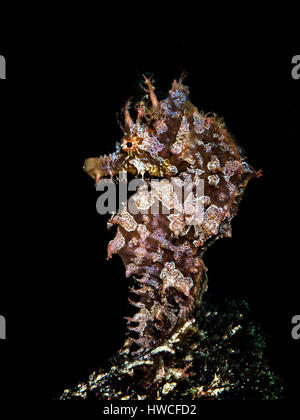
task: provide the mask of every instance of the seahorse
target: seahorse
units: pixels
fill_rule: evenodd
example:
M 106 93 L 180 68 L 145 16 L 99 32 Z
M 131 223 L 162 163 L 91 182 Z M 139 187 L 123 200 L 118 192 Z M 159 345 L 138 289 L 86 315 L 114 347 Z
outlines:
M 260 175 L 248 163 L 220 117 L 214 114 L 203 114 L 189 101 L 189 88 L 183 84 L 184 74 L 177 80 L 173 81 L 168 97 L 159 101 L 156 95 L 153 80 L 144 76 L 146 96 L 134 106 L 137 114 L 135 122 L 130 116 L 130 101 L 125 104 L 123 134 L 119 150 L 107 156 L 86 159 L 84 169 L 97 183 L 104 177 L 115 177 L 123 171 L 142 177 L 146 183 L 130 198 L 136 211 L 130 211 L 127 204 L 109 221 L 111 225 L 117 225 L 116 237 L 108 244 L 108 259 L 114 254 L 119 254 L 126 268 L 126 276 L 135 276 L 135 286 L 130 290 L 139 297 L 130 301 L 139 311 L 127 319 L 128 325 L 126 346 L 131 348 L 134 342 L 137 353 L 148 351 L 163 342 L 195 315 L 207 286 L 207 270 L 202 258 L 207 247 L 220 237 L 231 237 L 231 220 L 236 214 L 239 202 L 250 179 Z M 202 195 L 196 194 L 197 187 L 202 184 Z M 151 210 L 156 205 L 161 210 L 154 214 Z

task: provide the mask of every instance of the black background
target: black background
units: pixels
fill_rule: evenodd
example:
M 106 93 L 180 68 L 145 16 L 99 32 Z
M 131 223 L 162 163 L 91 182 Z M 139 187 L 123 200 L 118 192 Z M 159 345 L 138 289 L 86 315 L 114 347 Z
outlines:
M 129 97 L 138 99 L 144 94 L 138 85 L 144 73 L 154 73 L 159 100 L 166 96 L 173 80 L 186 68 L 191 101 L 201 109 L 220 113 L 244 150 L 249 162 L 257 169 L 263 168 L 263 178 L 250 182 L 233 225 L 233 238 L 217 241 L 207 252 L 204 259 L 209 271 L 209 291 L 218 300 L 228 297 L 247 300 L 267 336 L 267 354 L 273 367 L 284 380 L 287 399 L 296 399 L 299 394 L 299 341 L 291 340 L 292 316 L 299 314 L 298 229 L 299 104 L 300 80 L 293 80 L 291 58 L 298 53 L 293 36 L 279 39 L 267 32 L 261 37 L 245 37 L 237 32 L 229 39 L 225 39 L 221 30 L 216 41 L 200 27 L 197 36 L 185 33 L 174 36 L 168 31 L 153 35 L 155 24 L 144 33 L 139 30 L 129 32 L 125 26 L 117 33 L 112 21 L 108 32 L 99 25 L 89 26 L 39 41 L 37 32 L 26 42 L 19 38 L 10 52 L 3 47 L 0 51 L 7 59 L 7 80 L 0 85 L 1 96 L 2 128 L 6 127 L 4 162 L 3 191 L 11 190 L 18 203 L 11 210 L 10 199 L 3 204 L 5 226 L 10 231 L 5 243 L 5 268 L 1 288 L 0 313 L 7 317 L 7 340 L 0 342 L 2 386 L 7 392 L 29 394 L 32 399 L 45 400 L 83 379 L 118 350 L 124 340 L 125 324 L 123 318 L 130 310 L 127 303 L 127 281 L 118 256 L 106 262 L 106 246 L 115 233 L 106 230 L 107 217 L 98 215 L 95 206 L 98 195 L 90 178 L 82 172 L 83 159 L 114 151 L 115 142 L 122 138 L 116 115 Z

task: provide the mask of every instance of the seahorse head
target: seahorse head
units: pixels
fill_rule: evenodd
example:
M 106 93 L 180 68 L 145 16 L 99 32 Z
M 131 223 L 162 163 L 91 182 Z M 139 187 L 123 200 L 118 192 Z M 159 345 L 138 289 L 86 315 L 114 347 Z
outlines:
M 130 102 L 128 101 L 124 108 L 124 126 L 122 126 L 123 134 L 118 150 L 108 156 L 104 155 L 98 158 L 90 158 L 85 161 L 84 168 L 87 173 L 94 178 L 97 182 L 105 176 L 115 176 L 121 171 L 126 171 L 135 175 L 147 175 L 157 177 L 168 177 L 175 176 L 180 170 L 185 169 L 189 163 L 181 158 L 176 151 L 176 147 L 172 147 L 178 138 L 178 132 L 182 123 L 183 115 L 186 114 L 187 108 L 191 110 L 195 107 L 188 100 L 188 88 L 182 84 L 182 80 L 174 81 L 168 97 L 159 102 L 154 92 L 154 86 L 149 79 L 145 78 L 147 95 L 139 102 L 135 106 L 137 114 L 136 120 L 134 122 L 130 114 Z

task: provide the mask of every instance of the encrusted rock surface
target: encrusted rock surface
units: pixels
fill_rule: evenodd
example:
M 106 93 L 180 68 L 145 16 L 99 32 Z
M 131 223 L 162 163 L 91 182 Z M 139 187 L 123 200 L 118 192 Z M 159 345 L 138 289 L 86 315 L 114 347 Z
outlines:
M 168 340 L 149 352 L 134 357 L 127 353 L 119 354 L 111 360 L 111 368 L 105 371 L 101 369 L 92 373 L 88 380 L 71 389 L 66 390 L 60 399 L 111 400 L 215 400 L 243 400 L 278 399 L 284 396 L 282 382 L 269 366 L 265 357 L 265 341 L 260 329 L 254 320 L 246 302 L 232 302 L 226 301 L 220 305 L 203 303 L 197 319 L 189 321 Z

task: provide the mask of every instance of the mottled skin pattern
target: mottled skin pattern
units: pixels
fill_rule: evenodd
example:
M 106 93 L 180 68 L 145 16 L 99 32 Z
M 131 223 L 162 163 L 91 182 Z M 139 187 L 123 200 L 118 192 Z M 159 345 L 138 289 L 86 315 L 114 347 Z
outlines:
M 231 236 L 230 221 L 237 211 L 238 203 L 250 178 L 258 174 L 247 163 L 219 117 L 202 114 L 188 99 L 188 87 L 183 85 L 181 76 L 178 82 L 174 81 L 166 99 L 158 101 L 151 80 L 145 78 L 147 96 L 136 105 L 137 117 L 135 122 L 131 119 L 128 102 L 125 107 L 125 121 L 120 149 L 108 156 L 86 159 L 85 170 L 97 182 L 105 176 L 115 177 L 122 170 L 137 176 L 141 175 L 149 185 L 151 178 L 165 178 L 180 190 L 185 182 L 189 182 L 190 195 L 181 202 L 174 187 L 170 193 L 173 198 L 171 203 L 165 190 L 150 192 L 145 188 L 140 188 L 132 198 L 136 207 L 145 213 L 131 214 L 126 205 L 109 222 L 118 226 L 116 236 L 108 245 L 108 257 L 118 253 L 126 268 L 126 277 L 134 275 L 136 287 L 131 290 L 137 295 L 137 299 L 130 302 L 139 309 L 132 318 L 128 318 L 128 337 L 125 348 L 131 348 L 132 342 L 137 344 L 138 353 L 151 349 L 165 341 L 189 319 L 195 317 L 203 293 L 206 289 L 206 269 L 202 257 L 208 245 L 218 238 Z M 165 214 L 162 210 L 157 214 L 150 214 L 150 205 L 159 202 L 162 208 L 167 208 L 170 214 Z M 195 190 L 200 181 L 204 179 L 204 194 L 196 198 Z M 181 213 L 175 213 L 181 207 Z M 134 338 L 131 331 L 136 333 Z

